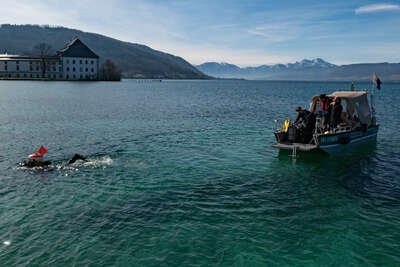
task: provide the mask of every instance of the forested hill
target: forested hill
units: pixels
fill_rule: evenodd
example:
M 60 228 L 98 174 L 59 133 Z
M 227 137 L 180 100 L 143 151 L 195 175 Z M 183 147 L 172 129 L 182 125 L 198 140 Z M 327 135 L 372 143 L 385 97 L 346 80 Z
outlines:
M 121 70 L 124 77 L 149 78 L 197 79 L 203 79 L 208 77 L 180 57 L 154 50 L 147 46 L 134 43 L 125 42 L 101 35 L 62 27 L 55 27 L 32 25 L 7 25 L 0 25 L 0 53 L 6 52 L 10 54 L 27 54 L 31 53 L 34 46 L 39 43 L 48 43 L 55 51 L 64 47 L 66 43 L 75 37 L 79 38 L 92 49 L 95 53 L 99 55 L 101 60 L 112 59 Z

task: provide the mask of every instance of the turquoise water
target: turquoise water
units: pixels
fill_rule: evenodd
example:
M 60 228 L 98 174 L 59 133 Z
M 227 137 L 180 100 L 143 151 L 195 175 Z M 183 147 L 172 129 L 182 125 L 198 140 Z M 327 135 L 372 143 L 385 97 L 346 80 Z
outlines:
M 124 81 L 120 83 L 85 83 L 1 81 L 0 90 L 0 266 L 84 266 L 272 266 L 372 266 L 379 265 L 394 266 L 400 264 L 400 192 L 399 119 L 400 84 L 386 84 L 377 96 L 378 120 L 381 126 L 377 141 L 339 156 L 329 156 L 324 154 L 302 155 L 296 161 L 272 148 L 274 120 L 295 116 L 294 107 L 306 104 L 313 95 L 350 87 L 348 83 L 270 82 L 252 81 L 174 81 L 152 82 Z M 53 160 L 51 168 L 30 170 L 18 167 L 18 163 L 42 144 L 49 149 L 47 158 Z M 66 166 L 66 162 L 76 152 L 89 157 L 89 162 Z

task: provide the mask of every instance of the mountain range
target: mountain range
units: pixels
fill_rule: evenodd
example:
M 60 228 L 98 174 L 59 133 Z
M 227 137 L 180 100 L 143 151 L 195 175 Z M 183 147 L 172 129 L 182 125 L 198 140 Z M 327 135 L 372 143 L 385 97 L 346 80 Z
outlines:
M 328 62 L 320 58 L 309 60 L 308 58 L 298 62 L 286 64 L 264 65 L 253 67 L 246 67 L 242 68 L 232 64 L 227 63 L 207 62 L 200 65 L 196 66 L 199 70 L 208 75 L 219 78 L 237 78 L 263 80 L 304 80 L 327 81 L 365 81 L 370 80 L 373 73 L 377 73 L 382 80 L 387 81 L 400 81 L 400 63 L 367 63 L 343 65 L 336 65 Z
M 99 56 L 102 62 L 108 59 L 112 60 L 122 72 L 123 77 L 142 78 L 161 78 L 184 79 L 202 79 L 209 78 L 181 57 L 176 56 L 156 50 L 144 45 L 122 41 L 98 34 L 85 32 L 78 30 L 61 27 L 56 27 L 32 25 L 14 25 L 4 24 L 0 26 L 0 53 L 6 52 L 9 54 L 31 54 L 33 48 L 36 44 L 43 43 L 49 44 L 53 48 L 54 52 L 64 47 L 73 37 L 78 37 Z

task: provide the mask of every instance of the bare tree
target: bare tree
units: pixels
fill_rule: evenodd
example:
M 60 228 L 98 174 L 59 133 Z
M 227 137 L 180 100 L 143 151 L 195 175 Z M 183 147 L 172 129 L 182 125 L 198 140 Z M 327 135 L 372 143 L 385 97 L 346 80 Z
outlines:
M 121 73 L 117 66 L 110 60 L 106 60 L 100 67 L 99 72 L 99 76 L 100 80 L 109 81 L 120 81 L 121 79 Z
M 40 44 L 36 44 L 33 48 L 33 53 L 38 56 L 40 57 L 41 63 L 41 68 L 42 78 L 46 77 L 45 76 L 48 63 L 48 59 L 52 54 L 52 46 L 46 43 L 38 43 Z

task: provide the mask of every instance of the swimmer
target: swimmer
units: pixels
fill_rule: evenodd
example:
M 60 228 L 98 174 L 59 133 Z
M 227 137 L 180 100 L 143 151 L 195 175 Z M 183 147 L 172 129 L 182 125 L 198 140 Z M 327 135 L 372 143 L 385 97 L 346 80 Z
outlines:
M 22 165 L 26 167 L 43 167 L 47 166 L 51 164 L 51 161 L 44 160 L 44 155 L 49 151 L 43 146 L 41 146 L 37 152 L 29 155 L 27 160 L 24 161 Z
M 50 165 L 52 161 L 46 160 L 44 160 L 44 155 L 49 151 L 43 146 L 41 146 L 37 152 L 30 155 L 28 157 L 22 164 L 22 166 L 30 168 L 39 167 L 45 167 Z M 86 161 L 87 161 L 86 157 L 83 156 L 79 154 L 74 154 L 74 156 L 69 160 L 68 165 L 72 164 L 79 160 Z
M 68 164 L 72 164 L 76 162 L 78 160 L 87 161 L 86 157 L 83 156 L 79 154 L 75 154 L 68 163 Z

